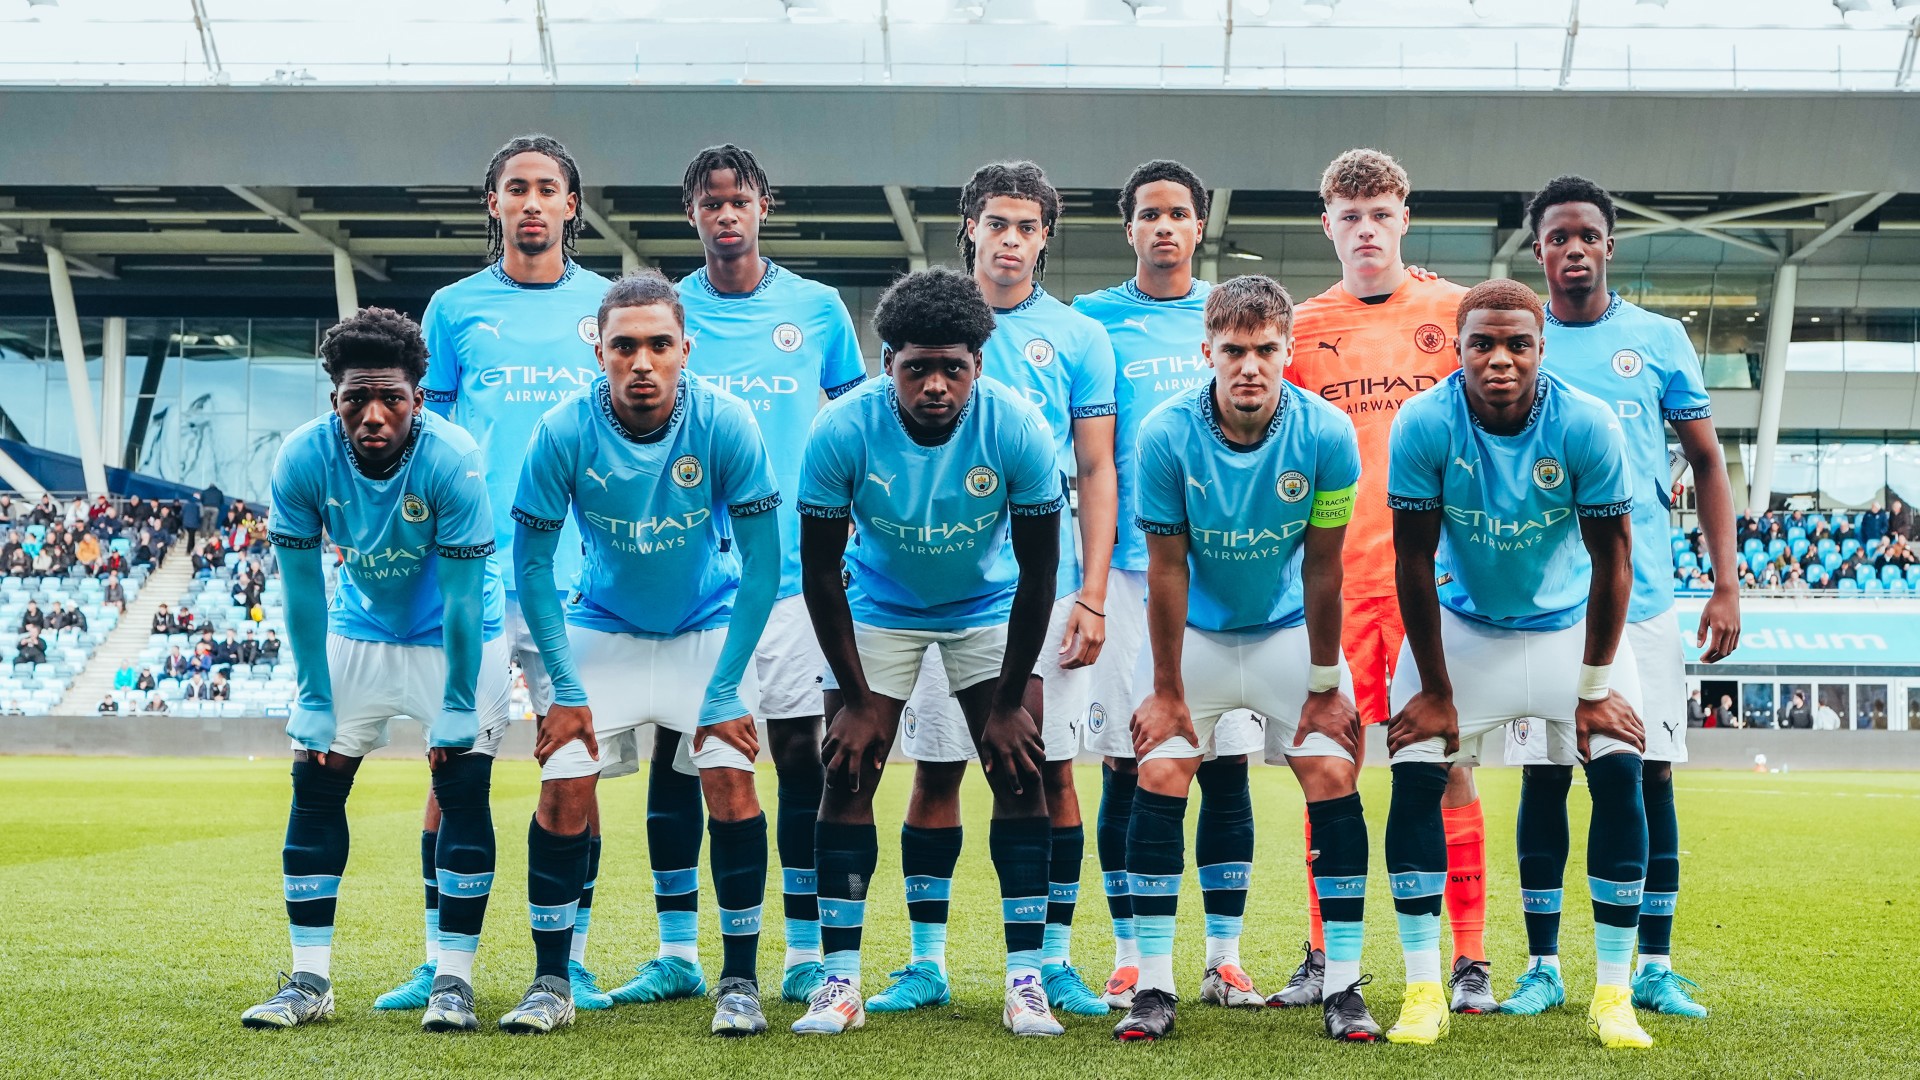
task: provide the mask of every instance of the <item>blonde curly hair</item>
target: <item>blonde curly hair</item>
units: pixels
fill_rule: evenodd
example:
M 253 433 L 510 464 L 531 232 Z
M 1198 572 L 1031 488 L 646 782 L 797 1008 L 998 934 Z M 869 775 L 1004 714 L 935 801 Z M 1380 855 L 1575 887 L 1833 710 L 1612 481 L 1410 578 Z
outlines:
M 1405 170 L 1391 155 L 1369 148 L 1355 148 L 1341 154 L 1328 165 L 1321 178 L 1319 193 L 1325 205 L 1339 198 L 1356 199 L 1392 195 L 1404 200 L 1410 195 L 1410 180 Z

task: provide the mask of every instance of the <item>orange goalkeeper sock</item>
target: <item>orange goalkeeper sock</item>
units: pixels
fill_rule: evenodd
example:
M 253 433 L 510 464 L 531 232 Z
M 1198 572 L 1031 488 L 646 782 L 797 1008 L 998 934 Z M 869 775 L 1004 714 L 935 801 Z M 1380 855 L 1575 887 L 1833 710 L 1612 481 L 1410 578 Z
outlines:
M 1313 843 L 1311 823 L 1309 818 L 1305 823 L 1307 884 L 1309 927 L 1309 944 L 1314 949 L 1325 951 L 1324 927 L 1319 899 L 1314 881 L 1312 860 L 1313 856 Z
M 1442 810 L 1447 847 L 1449 877 L 1445 890 L 1445 903 L 1453 934 L 1455 961 L 1462 957 L 1477 961 L 1487 959 L 1484 942 L 1486 907 L 1486 854 L 1483 812 L 1481 802 L 1477 799 L 1466 806 Z

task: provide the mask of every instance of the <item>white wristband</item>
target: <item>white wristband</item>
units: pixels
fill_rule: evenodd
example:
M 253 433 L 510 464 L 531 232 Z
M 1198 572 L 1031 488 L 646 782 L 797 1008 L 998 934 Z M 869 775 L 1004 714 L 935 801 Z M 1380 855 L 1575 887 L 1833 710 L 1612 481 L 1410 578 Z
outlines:
M 1341 672 L 1339 665 L 1322 666 L 1309 664 L 1309 693 L 1319 693 L 1339 687 Z
M 1608 695 L 1611 670 L 1611 665 L 1601 665 L 1597 666 L 1582 664 L 1580 670 L 1580 674 L 1577 686 L 1577 695 L 1581 700 L 1592 701 L 1602 700 Z

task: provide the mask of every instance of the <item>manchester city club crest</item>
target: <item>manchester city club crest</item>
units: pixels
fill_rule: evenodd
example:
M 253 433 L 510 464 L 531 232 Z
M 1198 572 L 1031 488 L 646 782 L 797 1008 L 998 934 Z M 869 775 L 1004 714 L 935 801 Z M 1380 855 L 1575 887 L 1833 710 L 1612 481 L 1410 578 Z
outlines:
M 791 353 L 797 351 L 803 343 L 804 337 L 802 330 L 798 325 L 790 322 L 784 322 L 775 327 L 772 334 L 772 340 L 776 347 L 782 351 Z
M 1552 490 L 1561 486 L 1565 479 L 1564 469 L 1560 462 L 1553 458 L 1542 458 L 1537 460 L 1533 470 L 1533 479 L 1537 487 L 1543 490 Z
M 1028 342 L 1024 348 L 1024 355 L 1033 366 L 1040 367 L 1049 366 L 1055 359 L 1056 351 L 1053 345 L 1045 339 L 1037 338 Z
M 597 319 L 594 315 L 583 316 L 577 325 L 577 332 L 582 341 L 590 345 L 598 345 L 599 337 Z
M 908 740 L 917 736 L 917 716 L 912 707 L 905 708 L 903 714 L 905 736 Z
M 1310 487 L 1308 479 L 1300 471 L 1288 471 L 1280 476 L 1277 483 L 1277 493 L 1282 500 L 1289 503 L 1298 502 L 1308 494 Z
M 985 466 L 978 466 L 969 471 L 965 478 L 965 485 L 969 493 L 977 497 L 985 497 L 992 494 L 998 488 L 998 477 L 995 471 Z
M 1440 352 L 1447 345 L 1447 336 L 1444 328 L 1437 324 L 1430 323 L 1421 325 L 1415 332 L 1414 339 L 1416 346 L 1423 352 L 1431 354 Z
M 1618 375 L 1629 378 L 1636 376 L 1644 368 L 1644 360 L 1637 351 L 1630 349 L 1621 349 L 1614 354 L 1611 361 L 1612 366 Z
M 404 520 L 410 523 L 419 523 L 425 521 L 429 515 L 429 509 L 424 500 L 411 493 L 406 493 L 403 498 L 401 506 L 401 515 Z
M 694 455 L 685 455 L 675 460 L 671 468 L 671 474 L 675 483 L 684 488 L 692 488 L 698 486 L 702 479 L 703 473 L 699 460 Z
M 1531 719 L 1526 717 L 1522 717 L 1513 721 L 1512 728 L 1516 742 L 1522 745 L 1527 743 L 1530 735 Z
M 1087 723 L 1089 731 L 1096 734 L 1103 730 L 1107 719 L 1106 713 L 1102 704 L 1095 702 L 1090 706 Z

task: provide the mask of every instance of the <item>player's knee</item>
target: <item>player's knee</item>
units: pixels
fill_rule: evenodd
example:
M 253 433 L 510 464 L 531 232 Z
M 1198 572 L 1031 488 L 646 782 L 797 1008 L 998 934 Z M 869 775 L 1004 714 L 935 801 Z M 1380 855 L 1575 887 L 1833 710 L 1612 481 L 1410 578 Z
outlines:
M 784 791 L 788 787 L 790 774 L 804 787 L 811 776 L 811 786 L 817 790 L 822 773 L 820 717 L 801 717 L 772 720 L 767 723 L 768 748 Z
M 1160 757 L 1141 762 L 1138 766 L 1138 789 L 1161 795 L 1182 798 L 1187 796 L 1192 786 L 1200 762 L 1197 758 Z
M 1115 775 L 1137 776 L 1137 764 L 1134 758 L 1110 757 L 1104 757 L 1103 763 L 1107 769 Z
M 701 784 L 709 815 L 714 821 L 727 822 L 745 821 L 759 816 L 761 812 L 752 772 L 728 766 L 718 766 L 701 769 Z
M 1524 767 L 1522 781 L 1523 795 L 1529 798 L 1565 798 L 1571 786 L 1573 770 L 1571 766 L 1529 764 Z
M 1648 786 L 1658 785 L 1670 787 L 1672 783 L 1673 773 L 1671 762 L 1642 760 L 1642 783 Z
M 1456 807 L 1468 805 L 1477 799 L 1477 791 L 1474 779 L 1474 767 L 1466 764 L 1454 764 L 1449 768 L 1447 790 L 1443 799 L 1443 806 Z
M 1075 790 L 1072 759 L 1061 761 L 1049 761 L 1044 763 L 1041 770 L 1043 779 L 1050 801 L 1056 796 L 1072 794 Z
M 1334 757 L 1298 757 L 1289 759 L 1289 764 L 1300 783 L 1305 800 L 1311 804 L 1344 797 L 1356 793 L 1356 767 L 1346 759 Z M 1205 781 L 1203 772 L 1202 776 L 1203 790 Z
M 343 811 L 354 781 L 354 772 L 330 766 L 323 766 L 310 759 L 296 759 L 292 769 L 293 807 L 296 813 L 322 813 Z
M 913 796 L 916 801 L 933 804 L 944 804 L 958 801 L 960 787 L 965 775 L 967 762 L 916 762 Z
M 432 789 L 443 815 L 452 815 L 488 809 L 493 758 L 485 754 L 467 753 L 450 756 L 433 774 Z
M 590 817 L 595 816 L 595 776 L 548 780 L 542 783 L 535 813 L 535 817 L 541 828 L 552 834 L 569 836 L 576 835 L 588 828 Z

